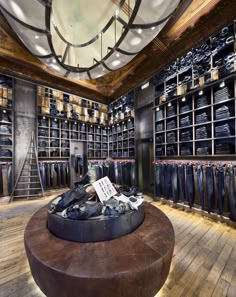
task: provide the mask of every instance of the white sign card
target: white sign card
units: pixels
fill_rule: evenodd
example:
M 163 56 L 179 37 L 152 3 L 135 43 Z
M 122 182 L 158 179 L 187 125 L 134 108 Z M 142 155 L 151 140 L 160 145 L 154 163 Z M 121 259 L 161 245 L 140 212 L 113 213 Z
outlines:
M 107 176 L 98 180 L 91 185 L 93 185 L 100 200 L 103 204 L 103 201 L 107 201 L 108 200 L 117 193 L 116 189 L 113 186 L 111 182 Z

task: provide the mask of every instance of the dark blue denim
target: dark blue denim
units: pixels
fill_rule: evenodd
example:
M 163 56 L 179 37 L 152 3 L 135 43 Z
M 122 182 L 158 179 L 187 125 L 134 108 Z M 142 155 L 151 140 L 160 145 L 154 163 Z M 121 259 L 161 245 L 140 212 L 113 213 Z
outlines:
M 165 164 L 164 170 L 165 180 L 165 196 L 166 194 L 165 198 L 167 199 L 172 198 L 172 188 L 171 173 L 172 165 L 170 164 Z
M 206 166 L 206 176 L 207 192 L 206 191 L 207 196 L 208 208 L 208 212 L 212 211 L 212 210 L 214 207 L 214 179 L 213 168 L 210 164 L 209 166 Z
M 44 190 L 46 189 L 46 177 L 44 164 L 41 162 L 40 161 L 39 166 L 40 173 L 42 185 Z
M 200 204 L 203 211 L 205 209 L 204 204 L 204 193 L 203 176 L 203 167 L 202 165 L 198 165 L 196 169 L 197 185 L 200 201 Z
M 179 199 L 178 190 L 178 168 L 177 164 L 172 164 L 171 173 L 171 179 L 172 193 L 172 197 L 174 202 L 177 203 Z
M 234 221 L 236 221 L 236 205 L 235 186 L 235 174 L 233 166 L 230 165 L 226 167 L 225 174 L 225 189 L 227 193 L 229 204 L 229 210 L 230 212 L 229 217 Z
M 162 182 L 163 168 L 163 164 L 159 163 L 156 163 L 155 166 L 155 196 L 157 197 L 161 197 L 162 193 Z
M 184 202 L 186 198 L 185 191 L 185 187 L 186 183 L 185 182 L 185 166 L 184 164 L 180 164 L 179 166 L 178 164 L 178 177 L 179 193 L 179 200 Z
M 223 214 L 224 202 L 224 169 L 222 166 L 218 166 L 216 169 L 216 178 L 218 197 L 218 212 L 219 214 Z
M 2 170 L 2 166 L 0 163 L 0 195 L 4 194 L 3 193 L 3 181 Z
M 12 165 L 11 163 L 7 163 L 7 182 L 8 194 L 11 195 L 12 191 Z
M 195 193 L 194 186 L 194 179 L 193 164 L 192 166 L 191 164 L 186 166 L 186 193 L 187 199 L 190 207 L 191 209 L 194 204 Z

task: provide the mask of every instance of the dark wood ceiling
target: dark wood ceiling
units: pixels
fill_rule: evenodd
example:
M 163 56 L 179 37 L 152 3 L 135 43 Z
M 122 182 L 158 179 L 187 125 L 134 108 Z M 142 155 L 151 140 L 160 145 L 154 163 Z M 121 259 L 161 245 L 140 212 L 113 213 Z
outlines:
M 130 63 L 121 69 L 112 72 L 96 80 L 85 81 L 73 81 L 48 71 L 44 65 L 28 51 L 10 27 L 2 15 L 0 15 L 0 72 L 53 87 L 101 102 L 108 103 L 129 91 L 148 79 L 175 59 L 221 28 L 236 19 L 236 4 L 235 0 L 182 0 L 176 11 L 160 34 Z

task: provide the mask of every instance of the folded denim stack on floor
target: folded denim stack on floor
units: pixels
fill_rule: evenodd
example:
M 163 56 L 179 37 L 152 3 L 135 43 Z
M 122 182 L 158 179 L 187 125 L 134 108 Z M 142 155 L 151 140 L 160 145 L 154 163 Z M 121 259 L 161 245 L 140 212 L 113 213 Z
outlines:
M 163 123 L 160 123 L 156 125 L 156 131 L 158 132 L 163 131 Z
M 158 121 L 163 120 L 163 110 L 158 110 L 160 111 L 156 111 L 156 120 Z
M 230 98 L 229 90 L 227 86 L 223 88 L 216 91 L 214 94 L 215 103 L 217 103 L 221 102 Z
M 188 105 L 183 105 L 185 106 L 181 106 L 180 109 L 180 113 L 184 113 L 190 111 L 190 106 Z
M 217 144 L 216 147 L 216 154 L 230 154 L 232 153 L 232 149 L 230 144 L 228 143 L 224 143 L 226 144 Z
M 187 132 L 182 132 L 181 135 L 181 141 L 190 141 L 192 139 L 191 134 L 191 132 L 189 131 L 185 131 Z
M 196 115 L 196 124 L 198 124 L 203 123 L 208 121 L 208 116 L 206 112 L 203 113 L 198 115 Z
M 226 119 L 230 117 L 229 107 L 224 105 L 223 106 L 217 109 L 215 113 L 216 113 L 216 120 L 222 119 Z
M 167 111 L 167 117 L 170 117 L 176 115 L 175 109 L 174 106 L 172 106 L 168 108 Z
M 181 147 L 180 151 L 180 155 L 192 155 L 192 151 L 190 147 L 189 147 L 183 146 L 185 147 Z
M 167 149 L 167 155 L 176 155 L 176 151 L 174 146 L 168 146 Z
M 173 120 L 167 123 L 167 130 L 175 129 L 176 128 L 176 124 L 175 120 Z
M 167 133 L 167 143 L 175 143 L 176 141 L 176 137 L 175 132 L 169 132 L 171 133 Z
M 226 124 L 219 126 L 215 127 L 215 133 L 216 135 L 214 136 L 218 137 L 222 137 L 231 136 L 230 128 L 228 124 Z
M 208 101 L 206 96 L 204 95 L 198 98 L 197 99 L 196 104 L 196 108 L 200 108 L 204 107 L 208 105 Z
M 197 148 L 197 155 L 209 155 L 208 148 L 209 147 L 200 147 L 202 148 Z
M 185 127 L 191 125 L 190 117 L 188 116 L 185 117 L 180 119 L 180 123 L 181 127 Z
M 208 138 L 207 128 L 204 126 L 203 127 L 196 129 L 196 139 L 203 139 Z

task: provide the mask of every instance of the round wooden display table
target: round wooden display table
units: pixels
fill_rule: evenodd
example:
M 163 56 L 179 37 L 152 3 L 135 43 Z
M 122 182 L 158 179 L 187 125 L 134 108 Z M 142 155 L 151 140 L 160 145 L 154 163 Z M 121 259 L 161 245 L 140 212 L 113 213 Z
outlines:
M 49 297 L 150 297 L 154 297 L 164 283 L 168 275 L 174 247 L 174 233 L 172 225 L 166 215 L 152 205 L 146 203 L 144 206 L 145 217 L 143 222 L 136 230 L 129 234 L 113 240 L 93 243 L 82 243 L 72 242 L 60 239 L 51 234 L 47 227 L 47 206 L 36 212 L 27 224 L 25 232 L 25 247 L 32 274 L 35 281 L 42 291 Z

